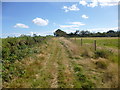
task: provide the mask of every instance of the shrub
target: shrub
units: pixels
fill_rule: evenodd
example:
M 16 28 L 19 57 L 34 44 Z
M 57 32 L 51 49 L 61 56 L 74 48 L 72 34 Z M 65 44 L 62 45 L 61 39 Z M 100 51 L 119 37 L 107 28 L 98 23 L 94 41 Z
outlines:
M 112 53 L 110 51 L 104 50 L 97 50 L 97 52 L 96 50 L 94 54 L 96 55 L 93 57 L 97 58 L 101 57 L 102 58 L 108 58 Z
M 2 64 L 3 62 L 2 66 L 3 64 L 2 76 L 3 82 L 8 82 L 15 76 L 20 77 L 25 73 L 24 69 L 25 68 L 20 65 L 15 65 L 15 63 L 13 63 L 17 60 L 22 60 L 22 58 L 26 57 L 28 55 L 35 53 L 39 53 L 39 51 L 34 47 L 37 46 L 39 43 L 39 45 L 43 43 L 45 43 L 45 41 L 49 38 L 51 37 L 46 38 L 46 37 L 37 36 L 33 37 L 29 36 L 23 36 L 19 37 L 13 37 L 15 38 L 9 37 L 1 40 L 3 41 L 2 46 Z
M 112 51 L 106 50 L 98 50 L 94 52 L 94 58 L 100 58 L 98 57 L 105 58 L 112 61 L 113 62 L 118 62 L 119 55 L 117 54 L 119 53 L 113 53 Z
M 87 78 L 88 77 L 84 75 L 84 74 L 80 72 L 78 73 L 77 74 L 78 79 L 81 84 L 81 88 L 85 89 L 89 89 L 94 87 L 94 85 L 91 80 Z
M 81 67 L 77 65 L 77 66 L 74 67 L 74 71 L 77 72 L 82 71 Z
M 107 64 L 105 61 L 101 60 L 98 61 L 94 64 L 96 64 L 98 68 L 106 69 L 108 65 Z

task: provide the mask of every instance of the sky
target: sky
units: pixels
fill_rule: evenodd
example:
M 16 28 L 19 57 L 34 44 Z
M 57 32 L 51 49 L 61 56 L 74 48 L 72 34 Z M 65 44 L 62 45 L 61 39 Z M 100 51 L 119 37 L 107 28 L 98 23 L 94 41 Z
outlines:
M 68 33 L 73 32 L 74 32 L 77 30 L 87 30 L 93 32 L 105 32 L 112 29 L 113 30 L 117 30 L 118 28 L 118 3 L 116 2 L 101 2 L 98 0 L 92 0 L 92 2 L 87 2 L 83 0 L 82 0 L 78 2 L 2 2 L 2 35 L 3 39 L 5 37 L 12 36 L 12 37 L 16 36 L 20 36 L 21 34 L 30 35 L 36 34 L 39 35 L 43 36 L 48 35 L 53 35 L 53 32 L 58 29 L 60 29 Z

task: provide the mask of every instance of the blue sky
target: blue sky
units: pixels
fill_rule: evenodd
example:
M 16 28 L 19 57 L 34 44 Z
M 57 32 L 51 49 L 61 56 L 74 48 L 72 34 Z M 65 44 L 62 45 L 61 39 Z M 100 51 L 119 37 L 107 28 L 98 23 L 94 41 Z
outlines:
M 88 30 L 92 32 L 102 32 L 107 31 L 110 29 L 114 29 L 116 30 L 118 26 L 118 5 L 117 7 L 116 3 L 110 3 L 97 4 L 93 2 L 92 3 L 84 2 L 3 2 L 2 5 L 2 37 L 13 36 L 18 36 L 22 34 L 31 35 L 34 33 L 40 35 L 53 35 L 53 32 L 57 29 L 59 28 L 68 33 L 73 32 L 74 32 L 77 30 Z

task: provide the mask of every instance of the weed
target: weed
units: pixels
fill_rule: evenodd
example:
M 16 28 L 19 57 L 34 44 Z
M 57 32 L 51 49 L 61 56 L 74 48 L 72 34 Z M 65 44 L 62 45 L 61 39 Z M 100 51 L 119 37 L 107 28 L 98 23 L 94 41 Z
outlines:
M 75 73 L 76 72 L 78 72 L 82 71 L 82 68 L 80 66 L 76 65 L 74 68 Z
M 100 60 L 95 63 L 96 64 L 98 68 L 105 69 L 106 69 L 108 65 L 104 60 Z
M 90 79 L 88 79 L 88 78 L 83 72 L 82 67 L 77 64 L 73 63 L 74 69 L 74 70 L 76 73 L 75 74 L 77 81 L 74 83 L 76 84 L 75 87 L 84 88 L 82 89 L 86 88 L 90 88 L 94 87 L 94 85 Z
M 96 51 L 95 52 L 95 58 L 100 58 L 98 57 L 104 58 L 108 58 L 110 55 L 112 53 L 106 50 L 98 50 Z
M 86 77 L 83 73 L 80 72 L 76 74 L 80 83 L 81 83 L 81 87 L 84 89 L 85 88 L 90 88 L 94 87 L 94 85 L 91 80 Z
M 105 50 L 101 49 L 94 52 L 94 58 L 96 58 L 96 59 L 100 57 L 103 58 L 105 58 L 112 61 L 113 62 L 118 62 L 118 54 L 112 52 L 108 50 Z

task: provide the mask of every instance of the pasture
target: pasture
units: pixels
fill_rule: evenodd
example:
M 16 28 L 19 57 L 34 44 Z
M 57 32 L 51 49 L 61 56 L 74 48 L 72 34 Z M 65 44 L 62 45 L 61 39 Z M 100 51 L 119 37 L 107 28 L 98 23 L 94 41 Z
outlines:
M 86 43 L 90 44 L 94 44 L 94 40 L 96 40 L 98 46 L 100 46 L 104 47 L 104 46 L 113 48 L 117 49 L 118 47 L 118 37 L 82 37 L 83 44 L 87 44 Z M 77 41 L 78 43 L 81 42 L 81 38 L 76 38 L 76 42 Z M 75 39 L 75 38 L 71 38 L 74 39 Z

